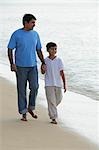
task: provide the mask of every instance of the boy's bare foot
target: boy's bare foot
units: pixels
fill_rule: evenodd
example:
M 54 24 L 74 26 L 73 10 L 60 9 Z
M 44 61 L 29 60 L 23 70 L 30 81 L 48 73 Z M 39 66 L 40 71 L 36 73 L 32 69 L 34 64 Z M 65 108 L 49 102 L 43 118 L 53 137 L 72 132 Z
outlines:
M 54 119 L 52 119 L 51 123 L 53 124 L 57 124 L 57 121 Z
M 30 113 L 33 118 L 37 119 L 39 117 L 35 114 L 34 114 L 32 110 L 28 109 L 29 114 Z
M 27 121 L 26 114 L 22 114 L 22 119 L 20 120 L 24 121 Z

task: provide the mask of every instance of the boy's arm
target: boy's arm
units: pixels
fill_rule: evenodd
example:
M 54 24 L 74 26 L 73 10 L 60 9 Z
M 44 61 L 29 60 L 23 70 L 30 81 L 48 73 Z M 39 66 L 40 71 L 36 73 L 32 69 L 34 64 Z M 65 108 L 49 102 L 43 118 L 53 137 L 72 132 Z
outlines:
M 62 71 L 61 69 L 60 74 L 62 78 L 64 88 L 64 92 L 66 92 L 66 82 L 65 75 L 63 69 Z

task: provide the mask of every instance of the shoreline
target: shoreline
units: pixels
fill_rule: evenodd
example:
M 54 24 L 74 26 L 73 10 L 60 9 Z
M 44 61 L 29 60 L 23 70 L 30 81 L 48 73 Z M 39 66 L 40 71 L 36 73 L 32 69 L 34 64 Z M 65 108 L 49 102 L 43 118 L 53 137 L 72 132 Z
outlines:
M 67 91 L 66 94 L 63 95 L 63 99 L 61 104 L 60 104 L 58 109 L 59 115 L 59 117 L 58 117 L 62 124 L 61 125 L 62 127 L 71 129 L 81 135 L 87 138 L 92 142 L 96 144 L 98 143 L 99 145 L 98 141 L 99 131 L 97 126 L 97 122 L 98 116 L 99 114 L 97 110 L 98 108 L 98 101 L 95 101 L 92 99 L 83 95 L 69 91 Z M 1 68 L 0 73 L 0 78 L 4 78 L 4 80 L 6 80 L 11 84 L 14 86 L 16 85 L 16 80 L 15 73 L 10 71 L 10 69 L 9 65 L 3 65 L 3 67 L 1 63 L 0 64 Z M 44 85 L 44 81 L 40 79 L 39 80 L 39 86 L 40 84 L 38 95 L 38 104 L 40 104 L 45 109 L 47 109 L 47 105 L 45 96 Z M 17 110 L 17 105 L 16 108 Z M 66 102 L 65 100 L 66 98 Z
M 17 104 L 16 89 L 14 84 L 4 78 L 0 77 L 0 101 L 1 105 L 0 114 L 0 133 L 1 131 L 0 137 L 0 141 L 1 141 L 0 145 L 2 148 L 2 150 L 17 150 L 15 149 L 24 150 L 73 150 L 98 150 L 99 148 L 98 146 L 86 138 L 80 135 L 74 131 L 74 132 L 68 128 L 61 127 L 61 123 L 60 121 L 58 125 L 53 125 L 49 123 L 49 117 L 48 119 L 47 109 L 45 109 L 42 105 L 38 104 L 37 105 L 36 111 L 39 117 L 38 120 L 36 120 L 32 119 L 30 115 L 28 115 L 28 122 L 24 122 L 20 121 L 20 116 L 17 111 Z
M 14 74 L 14 73 L 10 71 L 9 64 L 6 62 L 5 64 L 4 60 L 0 60 L 0 69 L 1 67 L 0 74 L 1 78 L 2 76 L 7 79 L 14 83 L 15 84 L 16 80 L 15 82 L 15 78 L 13 74 Z M 89 94 L 87 93 L 82 93 L 85 91 L 81 92 L 79 89 L 77 92 L 77 89 L 73 89 L 69 88 L 69 91 L 74 93 L 79 94 L 83 96 L 87 97 L 93 100 L 98 102 L 99 100 L 98 99 L 98 95 L 95 100 L 94 96 L 87 95 Z M 39 80 L 42 80 L 42 76 L 41 79 Z M 41 76 L 43 75 L 41 74 L 40 74 Z M 9 75 L 8 73 L 9 71 Z M 39 67 L 38 66 L 38 68 L 39 68 Z M 92 95 L 92 94 L 91 93 L 91 95 Z

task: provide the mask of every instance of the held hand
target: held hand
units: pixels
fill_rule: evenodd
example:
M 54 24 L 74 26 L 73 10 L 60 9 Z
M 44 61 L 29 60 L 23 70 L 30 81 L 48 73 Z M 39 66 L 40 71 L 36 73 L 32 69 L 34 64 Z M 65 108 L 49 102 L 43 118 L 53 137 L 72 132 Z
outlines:
M 46 66 L 47 65 L 43 64 L 41 66 L 41 72 L 43 75 L 46 71 Z
M 16 72 L 17 70 L 17 68 L 15 64 L 11 64 L 10 68 L 12 69 L 10 70 Z

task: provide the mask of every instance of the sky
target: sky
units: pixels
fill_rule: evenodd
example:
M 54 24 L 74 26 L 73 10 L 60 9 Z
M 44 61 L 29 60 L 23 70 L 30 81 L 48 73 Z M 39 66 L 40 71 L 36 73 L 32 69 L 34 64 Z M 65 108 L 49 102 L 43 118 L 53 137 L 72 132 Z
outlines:
M 69 2 L 70 3 L 74 3 L 78 2 L 81 3 L 79 2 L 83 3 L 81 2 L 87 3 L 91 3 L 97 1 L 95 0 L 0 0 L 0 3 L 65 3 Z

